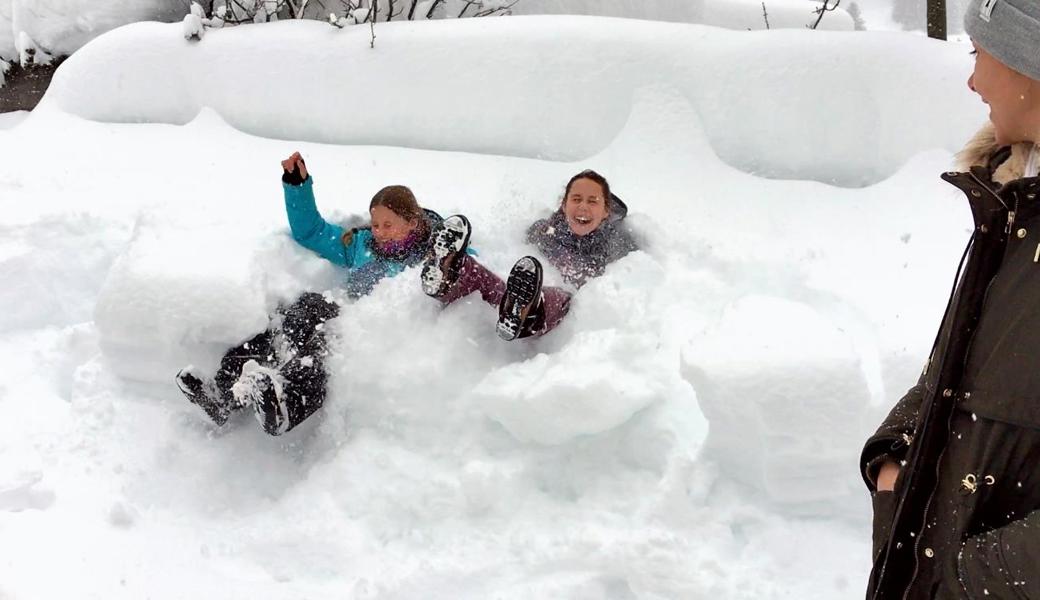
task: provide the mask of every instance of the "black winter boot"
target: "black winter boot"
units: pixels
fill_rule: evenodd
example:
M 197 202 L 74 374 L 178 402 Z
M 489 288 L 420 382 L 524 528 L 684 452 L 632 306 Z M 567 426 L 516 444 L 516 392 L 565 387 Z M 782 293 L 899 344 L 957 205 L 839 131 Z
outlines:
M 439 297 L 449 290 L 458 278 L 459 260 L 465 254 L 471 235 L 471 225 L 464 215 L 454 215 L 445 219 L 433 227 L 431 234 L 431 247 L 424 260 L 421 275 L 424 293 L 432 297 Z
M 245 370 L 233 387 L 234 395 L 237 401 L 245 405 L 252 405 L 256 418 L 266 433 L 275 436 L 281 435 L 290 429 L 289 411 L 282 399 L 280 384 L 274 381 L 269 373 L 262 369 Z
M 513 267 L 507 280 L 505 293 L 499 309 L 499 316 L 496 328 L 500 338 L 509 341 L 517 339 L 524 331 L 525 325 L 531 323 L 531 319 L 536 317 L 536 309 L 542 298 L 542 266 L 535 257 L 526 256 L 517 261 Z
M 208 379 L 204 380 L 193 373 L 191 367 L 187 367 L 177 373 L 175 379 L 179 388 L 188 400 L 202 408 L 210 419 L 219 426 L 224 425 L 228 420 L 231 410 L 228 403 L 217 390 L 213 381 Z

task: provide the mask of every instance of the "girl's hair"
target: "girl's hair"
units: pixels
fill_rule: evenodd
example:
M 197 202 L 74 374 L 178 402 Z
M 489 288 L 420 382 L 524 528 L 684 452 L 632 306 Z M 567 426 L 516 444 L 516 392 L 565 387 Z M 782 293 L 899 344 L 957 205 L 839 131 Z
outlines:
M 581 172 L 572 177 L 567 183 L 563 200 L 565 203 L 574 183 L 581 179 L 587 179 L 596 183 L 601 187 L 603 194 L 604 205 L 609 213 L 611 206 L 612 197 L 609 184 L 606 178 L 593 170 L 589 169 Z
M 408 221 L 417 221 L 416 233 L 423 239 L 427 238 L 430 232 L 423 209 L 419 205 L 413 193 L 407 186 L 394 185 L 385 187 L 375 194 L 372 199 L 369 210 L 377 206 L 385 207 L 400 217 Z M 348 246 L 352 243 L 354 235 L 358 229 L 356 227 L 346 231 L 341 238 L 343 245 Z
M 374 195 L 370 204 L 370 210 L 378 205 L 390 210 L 403 219 L 410 221 L 424 222 L 424 214 L 413 193 L 408 187 L 400 185 L 386 186 Z

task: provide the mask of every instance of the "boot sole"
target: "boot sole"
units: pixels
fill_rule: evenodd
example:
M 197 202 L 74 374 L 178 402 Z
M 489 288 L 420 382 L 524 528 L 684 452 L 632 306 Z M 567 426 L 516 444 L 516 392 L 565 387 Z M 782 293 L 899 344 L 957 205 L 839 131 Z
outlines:
M 228 420 L 230 412 L 220 399 L 211 396 L 205 392 L 205 383 L 194 375 L 182 369 L 175 377 L 175 381 L 182 394 L 192 403 L 200 407 L 216 425 L 223 426 Z M 186 376 L 194 377 L 202 389 L 198 390 L 193 390 L 191 385 L 186 380 Z
M 421 274 L 422 286 L 425 293 L 430 296 L 435 297 L 442 295 L 447 289 L 447 283 L 448 278 L 445 273 L 445 260 L 449 257 L 453 258 L 448 268 L 452 268 L 455 262 L 454 257 L 465 251 L 468 246 L 471 233 L 471 227 L 467 217 L 460 215 L 454 215 L 441 222 L 432 236 L 432 241 L 430 254 L 424 262 Z M 458 219 L 458 226 L 450 222 Z
M 289 417 L 287 407 L 279 400 L 275 383 L 267 373 L 254 372 L 245 374 L 235 383 L 234 392 L 236 400 L 245 405 L 252 404 L 256 419 L 267 434 L 277 436 L 289 430 Z M 248 377 L 250 381 L 242 381 Z
M 507 341 L 515 340 L 520 335 L 524 323 L 540 295 L 542 286 L 542 268 L 540 262 L 533 257 L 528 256 L 520 259 L 514 266 L 509 275 L 496 329 L 500 338 Z

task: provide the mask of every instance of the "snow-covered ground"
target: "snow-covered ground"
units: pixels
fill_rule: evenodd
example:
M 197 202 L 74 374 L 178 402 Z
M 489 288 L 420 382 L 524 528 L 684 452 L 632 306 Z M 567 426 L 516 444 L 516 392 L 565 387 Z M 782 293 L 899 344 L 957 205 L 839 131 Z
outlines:
M 373 51 L 365 31 L 298 22 L 213 32 L 197 45 L 182 40 L 179 25 L 138 24 L 102 36 L 62 65 L 41 107 L 0 135 L 0 360 L 7 373 L 0 390 L 0 598 L 515 598 L 664 599 L 860 598 L 868 568 L 869 506 L 856 469 L 860 443 L 920 370 L 971 223 L 964 203 L 938 179 L 957 146 L 986 115 L 962 87 L 971 64 L 965 48 L 900 34 L 726 31 L 703 26 L 570 17 L 532 17 L 382 26 Z M 578 292 L 566 323 L 544 339 L 507 344 L 494 336 L 494 312 L 477 298 L 445 309 L 422 294 L 415 270 L 381 284 L 373 295 L 347 306 L 336 323 L 329 400 L 315 418 L 281 438 L 268 438 L 247 415 L 217 431 L 176 392 L 171 376 L 188 361 L 212 370 L 221 351 L 263 327 L 267 310 L 305 290 L 336 290 L 337 271 L 294 244 L 286 232 L 277 161 L 298 148 L 314 174 L 319 205 L 330 219 L 360 212 L 383 184 L 407 183 L 431 209 L 468 214 L 483 261 L 500 273 L 529 249 L 520 241 L 527 224 L 553 210 L 568 176 L 588 166 L 604 173 L 629 205 L 644 246 Z
M 12 128 L 26 119 L 30 113 L 27 111 L 10 111 L 12 112 L 0 113 L 0 129 L 8 129 Z

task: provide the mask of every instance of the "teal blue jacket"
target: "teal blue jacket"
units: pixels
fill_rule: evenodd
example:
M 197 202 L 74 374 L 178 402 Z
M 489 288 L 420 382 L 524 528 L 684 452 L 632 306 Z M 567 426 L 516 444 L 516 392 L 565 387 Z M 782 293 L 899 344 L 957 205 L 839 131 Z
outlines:
M 294 185 L 283 182 L 286 213 L 294 240 L 333 263 L 347 269 L 346 287 L 348 294 L 356 297 L 366 295 L 380 279 L 396 275 L 408 267 L 420 263 L 429 246 L 428 237 L 402 254 L 391 256 L 380 253 L 375 246 L 370 228 L 354 229 L 350 244 L 345 244 L 343 239 L 346 230 L 341 226 L 325 221 L 317 209 L 313 192 L 313 179 L 309 176 L 301 185 Z M 432 211 L 426 210 L 427 231 L 442 218 Z

